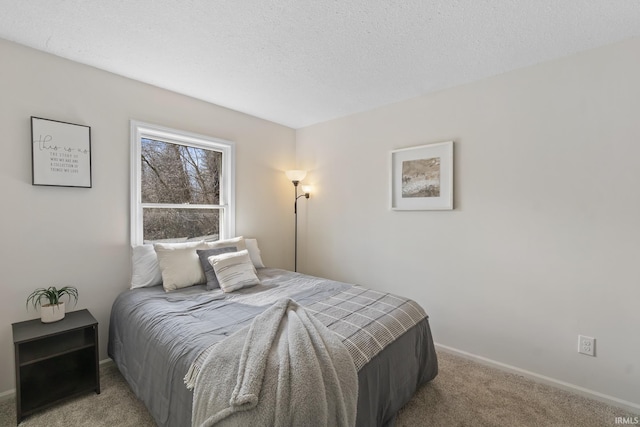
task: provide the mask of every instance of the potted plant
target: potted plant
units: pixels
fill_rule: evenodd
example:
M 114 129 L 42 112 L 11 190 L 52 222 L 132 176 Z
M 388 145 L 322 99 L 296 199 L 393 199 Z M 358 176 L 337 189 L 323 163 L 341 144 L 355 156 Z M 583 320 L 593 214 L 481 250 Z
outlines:
M 54 286 L 47 288 L 39 288 L 34 291 L 28 296 L 26 304 L 28 309 L 30 302 L 36 310 L 39 305 L 41 308 L 41 321 L 44 323 L 52 323 L 63 319 L 65 315 L 65 308 L 64 301 L 59 301 L 62 297 L 67 296 L 69 302 L 74 298 L 74 305 L 78 301 L 78 291 L 75 287 L 67 286 L 58 289 Z

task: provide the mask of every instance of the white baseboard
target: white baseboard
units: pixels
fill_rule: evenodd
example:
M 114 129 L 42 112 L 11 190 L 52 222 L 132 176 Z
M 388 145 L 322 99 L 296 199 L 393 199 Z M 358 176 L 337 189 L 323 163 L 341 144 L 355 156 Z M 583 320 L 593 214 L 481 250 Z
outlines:
M 106 365 L 110 365 L 114 363 L 112 359 L 108 358 L 104 359 L 99 361 L 99 365 L 103 366 Z
M 0 393 L 0 402 L 5 401 L 7 400 L 15 397 L 15 392 L 16 392 L 15 388 Z M 103 366 L 105 365 L 109 365 L 114 363 L 112 359 L 108 358 L 99 361 L 99 365 Z
M 477 355 L 441 344 L 435 343 L 437 349 L 457 355 L 485 365 L 493 367 L 504 371 L 521 375 L 537 382 L 542 383 L 574 393 L 595 400 L 617 407 L 630 412 L 640 414 L 640 404 L 638 404 L 621 399 L 582 387 L 549 377 L 532 372 Z
M 15 389 L 11 389 L 4 392 L 0 393 L 0 402 L 2 402 L 14 397 L 15 395 Z

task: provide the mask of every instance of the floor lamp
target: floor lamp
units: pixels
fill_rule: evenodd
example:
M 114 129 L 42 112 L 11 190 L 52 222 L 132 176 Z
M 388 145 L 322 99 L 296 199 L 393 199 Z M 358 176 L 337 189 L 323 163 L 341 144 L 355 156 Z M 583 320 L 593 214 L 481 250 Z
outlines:
M 306 171 L 302 170 L 289 170 L 285 172 L 288 179 L 291 180 L 294 186 L 294 219 L 295 223 L 294 244 L 294 271 L 297 272 L 297 233 L 297 202 L 300 197 L 304 197 L 308 199 L 310 196 L 310 188 L 307 186 L 302 186 L 303 193 L 299 195 L 298 192 L 298 186 L 300 182 L 304 179 L 306 175 Z

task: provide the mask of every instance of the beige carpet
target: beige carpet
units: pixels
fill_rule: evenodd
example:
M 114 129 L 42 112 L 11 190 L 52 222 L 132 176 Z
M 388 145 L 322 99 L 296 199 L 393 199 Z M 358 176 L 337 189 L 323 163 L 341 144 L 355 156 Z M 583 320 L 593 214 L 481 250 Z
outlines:
M 520 376 L 502 372 L 444 352 L 439 352 L 440 372 L 436 379 L 420 388 L 413 398 L 399 413 L 396 423 L 397 427 L 432 426 L 532 426 L 574 426 L 579 427 L 602 426 L 616 426 L 615 417 L 637 416 L 616 408 L 531 381 Z M 113 364 L 101 367 L 101 395 L 87 394 L 26 418 L 20 425 L 26 427 L 68 427 L 72 426 L 111 427 L 143 427 L 155 425 L 142 403 L 136 399 Z M 0 426 L 11 426 L 16 424 L 14 399 L 0 402 Z

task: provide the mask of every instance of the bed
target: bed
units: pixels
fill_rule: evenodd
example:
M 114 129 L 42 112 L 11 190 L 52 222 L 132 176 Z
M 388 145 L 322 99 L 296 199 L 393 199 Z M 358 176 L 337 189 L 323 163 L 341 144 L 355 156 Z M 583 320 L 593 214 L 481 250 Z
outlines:
M 219 290 L 208 290 L 202 284 L 166 293 L 161 285 L 128 290 L 119 295 L 113 304 L 109 332 L 108 353 L 134 392 L 144 403 L 160 427 L 186 427 L 191 425 L 193 393 L 187 386 L 197 373 L 200 363 L 213 346 L 223 346 L 225 338 L 251 323 L 252 319 L 281 298 L 290 298 L 308 310 L 326 326 L 340 336 L 356 364 L 358 379 L 357 426 L 379 426 L 392 425 L 397 411 L 412 397 L 418 386 L 437 376 L 438 365 L 427 316 L 423 309 L 412 300 L 358 286 L 273 268 L 260 268 L 256 270 L 260 281 L 259 285 L 229 293 Z

